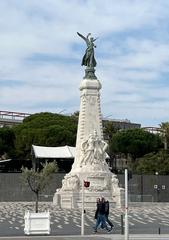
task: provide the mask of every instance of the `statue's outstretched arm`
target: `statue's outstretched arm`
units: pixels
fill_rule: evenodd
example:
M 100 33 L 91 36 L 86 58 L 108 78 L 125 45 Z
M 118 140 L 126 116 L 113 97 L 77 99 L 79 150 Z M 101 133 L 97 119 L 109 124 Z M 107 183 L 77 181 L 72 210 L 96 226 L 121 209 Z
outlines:
M 97 40 L 98 38 L 98 37 L 94 39 L 93 38 L 93 42 Z

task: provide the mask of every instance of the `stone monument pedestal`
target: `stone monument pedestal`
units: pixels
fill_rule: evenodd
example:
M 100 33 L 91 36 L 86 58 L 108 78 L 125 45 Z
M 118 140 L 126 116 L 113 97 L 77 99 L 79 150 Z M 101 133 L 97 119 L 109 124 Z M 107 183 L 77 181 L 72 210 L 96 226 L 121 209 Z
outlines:
M 62 182 L 62 189 L 57 189 L 53 199 L 53 203 L 63 208 L 80 208 L 82 201 L 82 184 L 86 181 L 90 181 L 90 188 L 85 189 L 84 196 L 84 202 L 85 208 L 96 208 L 96 199 L 104 196 L 105 199 L 108 200 L 113 207 L 120 207 L 123 205 L 124 197 L 124 189 L 119 188 L 119 182 L 115 174 L 110 171 L 108 166 L 105 160 L 106 158 L 106 151 L 108 144 L 103 140 L 102 118 L 100 106 L 100 94 L 101 84 L 94 74 L 94 70 L 90 69 L 90 76 L 87 71 L 85 77 L 94 77 L 92 78 L 85 78 L 81 81 L 80 88 L 80 99 L 81 97 L 80 105 L 80 109 L 78 127 L 76 145 L 76 154 L 74 162 L 70 173 L 66 174 Z
M 118 181 L 116 177 L 116 175 L 112 174 L 112 176 L 107 176 L 107 172 L 101 173 L 96 175 L 95 173 L 88 173 L 83 175 L 83 177 L 82 178 L 82 173 L 79 177 L 79 186 L 74 186 L 74 189 L 63 189 L 63 186 L 61 189 L 57 189 L 53 199 L 53 203 L 62 208 L 73 209 L 81 208 L 82 204 L 82 184 L 84 180 L 90 182 L 90 186 L 91 187 L 87 188 L 84 187 L 84 208 L 87 209 L 95 209 L 96 207 L 96 199 L 99 198 L 103 197 L 107 200 L 109 201 L 111 207 L 115 207 L 116 208 L 120 207 L 124 205 L 124 189 L 118 187 Z M 113 182 L 109 182 L 110 179 L 117 183 L 114 184 Z

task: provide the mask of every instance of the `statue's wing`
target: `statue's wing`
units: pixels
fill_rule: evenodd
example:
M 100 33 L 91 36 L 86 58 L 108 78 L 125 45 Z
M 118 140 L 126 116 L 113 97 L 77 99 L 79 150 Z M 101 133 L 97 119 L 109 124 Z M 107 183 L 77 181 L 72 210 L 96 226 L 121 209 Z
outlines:
M 85 37 L 81 34 L 78 32 L 77 33 L 83 40 L 87 41 L 86 37 Z

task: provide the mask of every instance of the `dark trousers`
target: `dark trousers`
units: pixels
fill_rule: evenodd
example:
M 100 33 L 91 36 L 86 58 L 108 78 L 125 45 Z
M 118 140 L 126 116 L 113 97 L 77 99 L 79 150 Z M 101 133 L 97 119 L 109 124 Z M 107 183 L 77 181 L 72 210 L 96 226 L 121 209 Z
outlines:
M 112 222 L 109 220 L 108 215 L 105 215 L 105 218 L 106 222 L 111 226 L 109 227 L 113 227 L 114 226 Z
M 97 218 L 95 227 L 94 228 L 96 232 L 98 230 L 96 229 L 100 226 L 103 226 L 101 227 L 106 228 L 106 230 L 109 230 L 106 224 L 106 218 L 104 214 L 97 214 Z

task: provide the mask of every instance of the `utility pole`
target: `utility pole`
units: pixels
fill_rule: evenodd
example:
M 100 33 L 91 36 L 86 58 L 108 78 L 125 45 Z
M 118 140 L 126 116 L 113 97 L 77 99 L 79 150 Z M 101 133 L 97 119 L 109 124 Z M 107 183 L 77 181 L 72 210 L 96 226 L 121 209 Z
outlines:
M 81 205 L 82 203 L 81 208 L 81 212 L 82 210 L 81 215 L 81 235 L 84 235 L 84 212 L 85 214 L 84 205 L 84 197 L 85 191 L 84 193 L 85 188 L 89 188 L 90 186 L 90 182 L 88 181 L 84 181 L 83 177 L 82 180 L 82 201 Z
M 128 221 L 128 171 L 129 170 L 125 169 L 125 240 L 129 240 L 129 236 Z
M 81 211 L 81 235 L 84 235 L 84 180 L 82 177 L 82 201 L 81 205 L 82 204 L 81 209 L 82 213 Z

